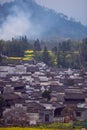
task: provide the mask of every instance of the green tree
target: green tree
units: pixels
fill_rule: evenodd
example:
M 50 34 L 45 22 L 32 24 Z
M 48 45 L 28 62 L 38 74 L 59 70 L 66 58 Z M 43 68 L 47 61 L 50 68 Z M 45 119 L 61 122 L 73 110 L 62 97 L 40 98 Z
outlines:
M 64 62 L 66 62 L 65 57 L 65 52 L 60 50 L 58 50 L 57 57 L 57 63 L 58 67 L 66 68 L 64 67 L 66 67 L 66 63 Z
M 42 61 L 42 52 L 38 51 L 40 52 L 34 52 L 34 57 L 36 61 Z
M 40 43 L 38 38 L 34 43 L 34 50 L 37 51 L 41 51 L 41 48 Z
M 57 54 L 57 50 L 58 52 L 57 46 L 56 46 L 52 48 L 52 52 L 53 51 L 56 56 Z
M 50 93 L 51 94 L 52 93 L 48 90 L 46 90 L 42 93 L 42 97 L 47 99 L 49 101 L 51 97 Z
M 86 67 L 87 63 L 87 38 L 86 38 L 84 39 L 83 40 L 81 46 L 81 53 L 80 51 L 81 55 L 81 59 L 83 63 L 83 65 L 85 65 Z
M 63 51 L 70 51 L 72 47 L 72 41 L 70 40 L 66 40 L 68 41 L 64 41 L 60 43 L 59 44 L 59 48 Z
M 23 57 L 24 55 L 24 51 L 26 50 L 28 46 L 27 41 L 26 43 L 24 38 L 23 40 L 23 37 L 19 39 L 14 39 L 11 41 L 9 41 L 5 42 L 3 49 L 3 53 L 8 56 L 9 56 L 13 57 L 11 56 L 15 57 L 13 56 L 18 57 Z
M 45 45 L 44 50 L 42 56 L 42 58 L 43 62 L 47 64 L 47 65 L 51 65 L 51 58 L 48 51 L 46 46 Z
M 1 62 L 3 58 L 2 57 L 3 51 L 4 41 L 2 40 L 0 40 L 0 62 Z

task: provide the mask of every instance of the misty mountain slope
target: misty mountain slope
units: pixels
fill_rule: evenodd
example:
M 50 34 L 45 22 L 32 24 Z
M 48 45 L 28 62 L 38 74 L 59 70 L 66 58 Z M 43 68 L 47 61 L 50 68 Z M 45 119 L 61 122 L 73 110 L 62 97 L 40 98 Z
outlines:
M 13 37 L 22 35 L 26 35 L 30 37 L 37 38 L 48 38 L 58 36 L 58 37 L 69 38 L 82 38 L 87 36 L 87 27 L 83 26 L 80 22 L 72 21 L 73 20 L 68 20 L 67 16 L 64 15 L 60 13 L 56 13 L 55 11 L 48 9 L 39 5 L 33 0 L 15 0 L 14 2 L 6 3 L 2 5 L 0 5 L 0 39 L 10 39 Z

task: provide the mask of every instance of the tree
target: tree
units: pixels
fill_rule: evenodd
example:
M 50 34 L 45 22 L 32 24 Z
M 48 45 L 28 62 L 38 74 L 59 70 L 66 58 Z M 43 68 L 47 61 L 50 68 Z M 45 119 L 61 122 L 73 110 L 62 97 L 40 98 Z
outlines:
M 59 44 L 59 48 L 63 51 L 70 51 L 72 47 L 72 43 L 71 40 L 66 40 L 68 41 L 64 41 Z
M 52 52 L 53 51 L 56 56 L 57 54 L 57 50 L 58 52 L 57 46 L 56 46 L 52 48 Z
M 5 106 L 5 101 L 3 97 L 1 95 L 0 98 L 0 118 L 4 117 L 3 116 L 3 110 Z
M 26 39 L 22 37 L 23 38 L 18 39 L 14 39 L 11 41 L 9 41 L 5 42 L 3 49 L 3 53 L 8 56 L 15 57 L 23 57 L 24 55 L 24 51 L 27 49 L 28 45 Z
M 58 67 L 62 67 L 65 68 L 66 67 L 66 63 L 64 62 L 66 62 L 65 57 L 65 52 L 60 50 L 58 50 L 57 55 L 57 63 Z
M 50 93 L 51 94 L 52 93 L 48 90 L 46 90 L 42 93 L 42 97 L 47 99 L 49 101 L 51 97 Z
M 26 107 L 22 106 L 13 106 L 9 109 L 7 110 L 9 111 L 4 111 L 3 117 L 4 117 L 6 122 L 11 124 L 14 125 L 19 126 L 23 126 L 28 124 L 29 126 L 29 116 L 27 115 L 27 111 Z M 8 119 L 8 117 L 9 117 L 9 118 Z
M 73 120 L 74 118 L 73 112 L 75 111 L 76 107 L 76 105 L 72 105 L 68 107 L 65 107 L 62 111 L 62 113 L 61 113 L 63 117 L 67 117 L 68 116 L 70 120 Z
M 34 52 L 34 57 L 36 61 L 42 61 L 42 52 L 38 51 L 40 52 Z
M 2 60 L 2 55 L 3 51 L 4 41 L 0 40 L 0 63 Z
M 41 51 L 41 48 L 40 43 L 38 38 L 34 43 L 34 50 L 37 51 Z
M 85 64 L 86 66 L 87 60 L 87 38 L 85 39 L 83 39 L 81 46 L 81 58 L 84 66 Z
M 43 62 L 47 64 L 47 65 L 51 65 L 51 58 L 48 51 L 46 46 L 45 45 L 44 50 L 42 56 L 42 58 Z

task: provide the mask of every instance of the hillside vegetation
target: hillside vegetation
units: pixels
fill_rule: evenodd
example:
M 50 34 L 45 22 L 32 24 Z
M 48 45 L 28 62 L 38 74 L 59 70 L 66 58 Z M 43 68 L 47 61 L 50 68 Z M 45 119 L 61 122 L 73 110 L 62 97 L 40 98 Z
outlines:
M 41 62 L 43 62 L 52 67 L 67 68 L 73 68 L 78 69 L 87 66 L 87 38 L 84 39 L 80 41 L 66 40 L 59 42 L 58 41 L 56 42 L 54 41 L 53 43 L 49 42 L 46 47 L 46 45 L 47 41 L 43 41 L 43 42 L 38 39 L 37 40 L 29 41 L 26 36 L 19 39 L 14 39 L 11 41 L 5 41 L 1 40 L 0 43 L 0 59 L 1 63 L 9 63 L 13 61 L 22 60 L 27 61 L 31 60 L 35 60 Z M 55 45 L 53 44 L 55 43 Z

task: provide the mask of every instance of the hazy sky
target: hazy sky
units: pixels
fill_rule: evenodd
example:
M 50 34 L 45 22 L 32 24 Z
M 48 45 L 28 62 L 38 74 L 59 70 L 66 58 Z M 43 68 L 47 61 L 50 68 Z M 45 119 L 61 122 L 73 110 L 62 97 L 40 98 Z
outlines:
M 71 17 L 75 18 L 77 21 L 81 21 L 83 23 L 81 24 L 87 25 L 87 0 L 37 0 L 35 1 L 43 6 L 45 6 L 49 8 L 53 9 L 59 12 L 63 13 L 68 16 Z
M 13 0 L 0 0 L 0 4 L 2 4 L 6 2 L 15 1 Z
M 82 22 L 82 24 L 87 25 L 87 12 L 86 14 L 87 10 L 87 0 L 35 0 L 37 3 L 43 6 L 45 6 L 49 8 L 56 10 L 55 11 L 63 13 L 69 17 L 73 17 L 74 18 L 78 21 Z M 11 1 L 15 1 L 13 0 L 0 0 L 0 3 L 10 2 Z

